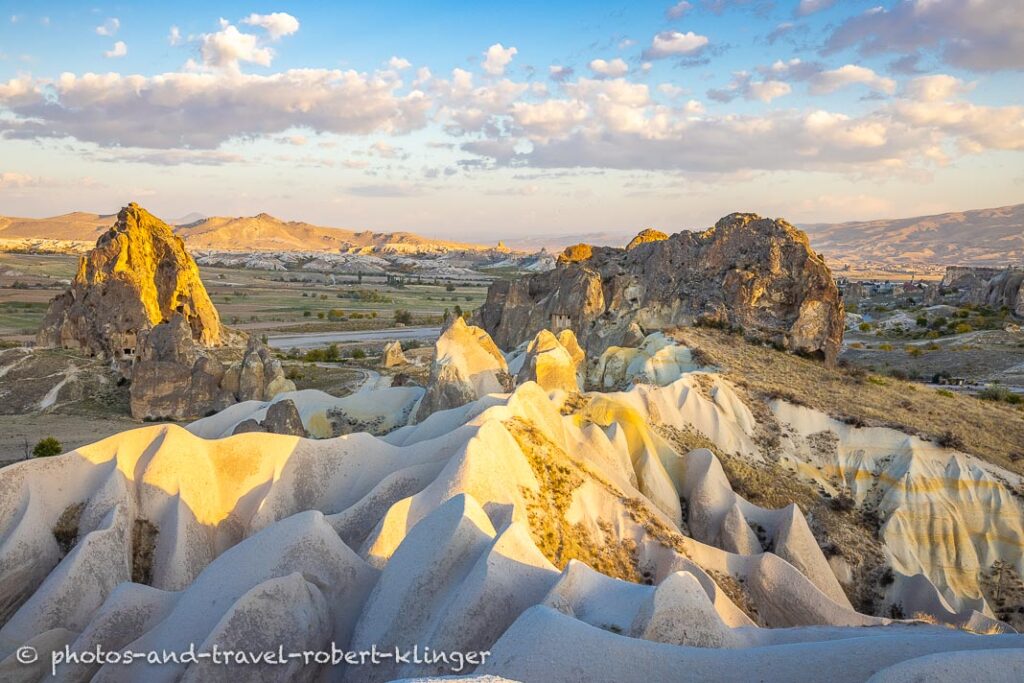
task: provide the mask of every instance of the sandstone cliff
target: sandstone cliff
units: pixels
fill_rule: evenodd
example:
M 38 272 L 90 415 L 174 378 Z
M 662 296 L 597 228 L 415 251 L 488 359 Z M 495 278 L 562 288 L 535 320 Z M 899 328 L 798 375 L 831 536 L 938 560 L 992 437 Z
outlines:
M 218 345 L 221 340 L 221 329 L 218 315 L 200 279 L 197 265 L 170 227 L 133 202 L 119 212 L 115 224 L 97 240 L 95 248 L 81 258 L 78 270 L 70 288 L 53 299 L 37 336 L 38 346 L 80 349 L 91 355 L 117 359 L 126 371 L 136 350 L 138 336 L 178 313 L 185 319 L 191 339 L 204 346 Z
M 576 245 L 561 256 L 555 270 L 514 281 L 499 281 L 490 286 L 486 302 L 477 312 L 477 321 L 502 348 L 513 348 L 544 329 L 571 329 L 592 358 L 611 346 L 636 346 L 649 331 L 695 322 L 740 328 L 748 335 L 793 351 L 834 361 L 841 345 L 844 315 L 840 294 L 823 259 L 811 249 L 806 235 L 783 220 L 765 219 L 753 214 L 735 213 L 723 218 L 712 228 L 701 233 L 682 232 L 662 240 L 652 230 L 630 244 L 630 249 Z

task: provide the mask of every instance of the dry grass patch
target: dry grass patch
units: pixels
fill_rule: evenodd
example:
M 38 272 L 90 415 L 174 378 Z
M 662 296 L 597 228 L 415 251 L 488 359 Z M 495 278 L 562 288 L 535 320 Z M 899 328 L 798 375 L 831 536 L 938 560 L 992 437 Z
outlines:
M 780 509 L 795 503 L 804 514 L 817 543 L 827 557 L 840 556 L 851 568 L 852 582 L 842 587 L 858 611 L 875 614 L 882 598 L 887 567 L 881 542 L 877 536 L 878 521 L 871 510 L 857 509 L 850 498 L 826 498 L 818 487 L 799 478 L 795 472 L 774 461 L 752 462 L 743 457 L 722 453 L 706 436 L 692 429 L 682 430 L 660 424 L 657 429 L 681 454 L 697 448 L 707 448 L 716 454 L 734 491 L 748 501 L 765 509 Z M 765 530 L 755 527 L 755 531 L 764 546 L 768 545 Z M 823 433 L 819 439 L 829 443 L 829 437 Z
M 601 486 L 619 501 L 632 520 L 657 542 L 687 556 L 687 539 L 676 529 L 662 520 L 645 499 L 628 496 L 581 460 L 571 456 L 549 440 L 530 423 L 519 418 L 512 418 L 504 423 L 526 457 L 540 486 L 539 492 L 523 488 L 521 492 L 527 502 L 531 536 L 543 554 L 560 570 L 572 559 L 576 559 L 609 576 L 637 583 L 652 583 L 652 574 L 640 566 L 636 543 L 631 539 L 621 539 L 608 520 L 598 521 L 602 538 L 596 538 L 581 525 L 566 523 L 566 517 L 575 491 L 588 482 Z
M 708 570 L 708 573 L 718 586 L 733 603 L 757 624 L 761 623 L 757 608 L 743 584 L 732 575 L 715 570 Z
M 949 393 L 923 389 L 920 385 L 888 377 L 883 385 L 870 382 L 861 371 L 829 368 L 818 362 L 745 341 L 741 336 L 706 328 L 679 328 L 669 333 L 721 369 L 723 375 L 739 386 L 747 389 L 750 395 L 764 399 L 779 398 L 816 409 L 852 424 L 893 428 L 931 440 L 962 444 L 962 450 L 1024 475 L 1024 461 L 1012 462 L 1011 457 L 1024 441 L 1024 413 L 1014 407 Z
M 575 491 L 585 483 L 584 473 L 562 450 L 528 422 L 519 418 L 512 418 L 504 423 L 526 457 L 540 486 L 539 492 L 522 486 L 520 490 L 527 503 L 528 520 L 531 536 L 538 548 L 559 570 L 574 558 L 606 575 L 639 583 L 641 578 L 637 560 L 635 543 L 618 539 L 610 527 L 601 527 L 603 539 L 596 539 L 585 529 L 577 524 L 570 524 L 565 520 Z

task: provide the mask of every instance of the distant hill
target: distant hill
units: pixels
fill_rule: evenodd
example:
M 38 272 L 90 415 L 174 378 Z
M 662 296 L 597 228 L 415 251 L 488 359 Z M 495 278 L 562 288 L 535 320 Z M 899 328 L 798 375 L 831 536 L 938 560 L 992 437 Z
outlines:
M 81 212 L 74 212 L 53 217 L 36 219 L 32 218 L 0 217 L 0 239 L 15 239 L 26 238 L 71 241 L 85 241 L 94 242 L 99 236 L 113 225 L 116 220 L 116 214 L 104 215 Z
M 293 251 L 401 253 L 418 254 L 458 251 L 508 251 L 492 246 L 437 240 L 406 232 L 386 232 L 358 231 L 318 226 L 302 222 L 284 221 L 265 213 L 250 217 L 210 217 L 175 226 L 174 231 L 182 237 L 190 249 L 245 252 L 266 251 L 270 252 Z M 114 223 L 115 216 L 77 212 L 54 217 L 37 219 L 0 217 L 0 239 L 39 239 L 93 242 Z
M 632 230 L 616 231 L 605 231 L 585 233 L 537 235 L 503 238 L 502 242 L 512 249 L 530 252 L 534 252 L 544 249 L 554 253 L 558 253 L 568 246 L 581 243 L 603 246 L 623 247 L 639 232 L 640 228 Z
M 212 217 L 176 227 L 176 231 L 191 248 L 224 251 L 370 251 L 388 253 L 423 253 L 453 251 L 484 251 L 495 247 L 433 239 L 406 232 L 389 232 L 356 231 L 318 226 L 302 222 L 284 221 L 264 213 L 251 217 Z
M 798 224 L 799 228 L 808 233 L 813 248 L 826 256 L 831 264 L 870 265 L 901 267 L 937 267 L 956 264 L 1001 266 L 1024 261 L 1024 204 L 1010 206 L 897 219 L 836 223 Z M 543 247 L 556 252 L 571 244 L 584 243 L 606 246 L 623 246 L 639 231 L 639 227 L 632 230 L 526 237 L 506 239 L 505 243 L 511 248 L 530 251 Z M 677 232 L 682 229 L 703 230 L 701 226 L 656 226 L 667 232 Z
M 809 235 L 813 248 L 822 253 L 831 261 L 853 264 L 874 263 L 892 265 L 1003 265 L 1024 262 L 1024 204 L 1003 207 L 907 218 L 827 224 L 799 225 Z

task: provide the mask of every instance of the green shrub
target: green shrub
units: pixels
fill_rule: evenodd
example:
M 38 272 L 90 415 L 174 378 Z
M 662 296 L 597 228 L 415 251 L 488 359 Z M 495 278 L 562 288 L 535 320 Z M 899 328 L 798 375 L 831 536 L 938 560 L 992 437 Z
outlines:
M 359 360 L 359 359 L 363 359 L 366 357 L 366 353 L 363 349 L 359 348 L 354 348 L 350 354 L 351 358 Z
M 63 450 L 61 443 L 53 437 L 46 437 L 37 442 L 34 447 L 32 453 L 33 457 L 49 457 L 59 455 Z
M 858 325 L 858 329 L 863 332 L 867 332 L 871 330 L 872 328 L 871 324 L 867 322 L 863 322 Z
M 411 312 L 405 309 L 396 309 L 393 314 L 394 322 L 406 325 L 412 324 L 413 319 Z

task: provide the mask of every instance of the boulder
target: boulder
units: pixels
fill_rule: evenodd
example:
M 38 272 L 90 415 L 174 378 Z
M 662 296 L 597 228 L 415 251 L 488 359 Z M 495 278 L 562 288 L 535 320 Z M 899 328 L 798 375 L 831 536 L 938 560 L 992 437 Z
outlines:
M 197 265 L 169 226 L 133 202 L 120 211 L 115 224 L 97 240 L 95 248 L 82 257 L 70 288 L 52 300 L 37 336 L 37 346 L 82 350 L 89 355 L 115 359 L 127 377 L 142 335 L 177 314 L 184 320 L 190 338 L 204 347 L 221 344 L 222 331 L 218 315 L 201 281 Z
M 273 403 L 269 408 L 262 425 L 267 432 L 304 437 L 307 435 L 295 402 L 289 399 L 283 399 Z
M 270 405 L 263 420 L 259 421 L 254 418 L 244 420 L 234 427 L 232 434 L 237 434 L 255 432 L 261 432 L 304 437 L 308 437 L 296 404 L 290 399 L 283 399 Z
M 400 341 L 396 340 L 385 345 L 383 349 L 382 358 L 383 367 L 387 368 L 396 367 L 410 363 L 404 354 Z
M 712 228 L 700 233 L 681 232 L 661 240 L 646 240 L 630 249 L 578 245 L 565 251 L 554 270 L 511 281 L 493 282 L 474 320 L 503 348 L 513 348 L 545 329 L 571 329 L 589 356 L 598 356 L 609 347 L 636 345 L 650 332 L 684 324 L 700 323 L 740 329 L 748 336 L 790 350 L 834 362 L 841 346 L 844 314 L 840 293 L 824 260 L 811 249 L 807 236 L 785 221 L 762 218 L 754 214 L 735 213 L 722 219 Z
M 511 382 L 505 357 L 488 334 L 481 328 L 467 325 L 464 319 L 456 316 L 436 342 L 435 353 L 426 392 L 417 411 L 417 420 L 421 420 L 434 412 L 464 405 L 490 393 L 501 393 L 511 390 Z

